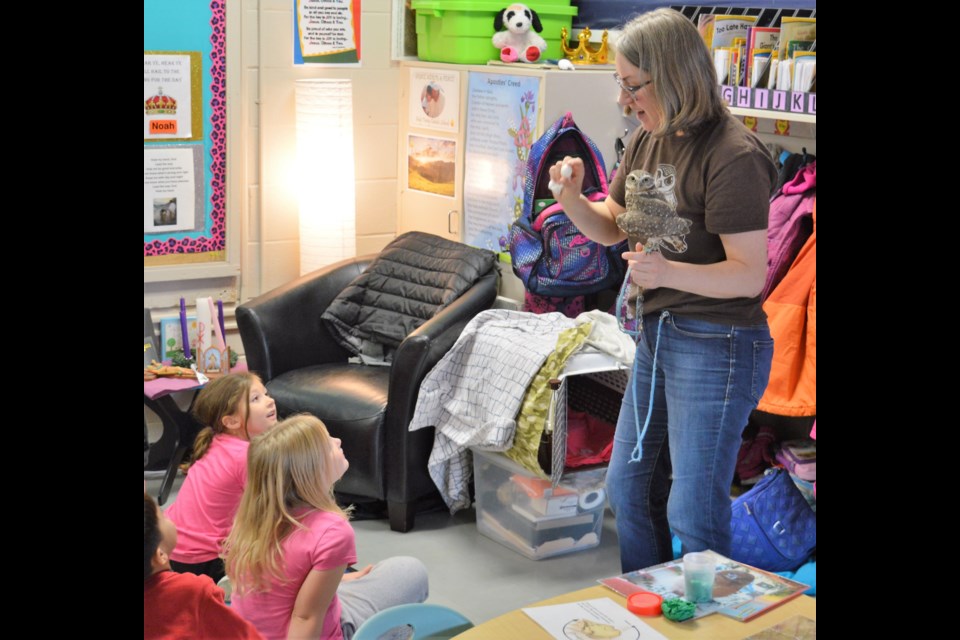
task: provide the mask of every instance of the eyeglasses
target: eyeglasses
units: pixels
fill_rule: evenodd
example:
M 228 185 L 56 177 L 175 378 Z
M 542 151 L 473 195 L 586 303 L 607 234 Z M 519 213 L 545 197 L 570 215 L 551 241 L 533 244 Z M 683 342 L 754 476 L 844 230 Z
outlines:
M 619 88 L 630 96 L 635 98 L 635 94 L 654 81 L 652 79 L 644 82 L 636 86 L 630 86 L 625 84 L 620 76 L 614 72 L 613 77 Z

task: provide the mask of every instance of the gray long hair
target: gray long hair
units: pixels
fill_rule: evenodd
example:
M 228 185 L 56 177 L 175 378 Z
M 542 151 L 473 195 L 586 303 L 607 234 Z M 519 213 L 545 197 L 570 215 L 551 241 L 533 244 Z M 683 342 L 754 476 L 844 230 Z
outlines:
M 657 102 L 663 115 L 661 123 L 653 135 L 659 137 L 682 132 L 691 134 L 704 125 L 721 117 L 727 109 L 720 95 L 715 69 L 709 52 L 697 29 L 688 18 L 673 9 L 661 8 L 636 17 L 626 24 L 615 46 L 617 54 L 650 75 Z

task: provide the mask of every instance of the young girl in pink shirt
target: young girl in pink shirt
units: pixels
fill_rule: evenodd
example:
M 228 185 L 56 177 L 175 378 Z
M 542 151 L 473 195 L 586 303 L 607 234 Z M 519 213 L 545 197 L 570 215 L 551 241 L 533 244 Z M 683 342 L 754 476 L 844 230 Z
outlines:
M 249 453 L 249 480 L 232 529 L 225 543 L 227 571 L 233 585 L 232 607 L 269 639 L 317 638 L 330 639 L 350 638 L 360 624 L 379 610 L 404 603 L 421 602 L 427 598 L 427 577 L 424 565 L 415 558 L 395 557 L 346 575 L 345 569 L 357 561 L 354 532 L 345 513 L 335 502 L 332 486 L 349 468 L 338 439 L 330 437 L 323 423 L 313 415 L 301 414 L 287 419 L 251 443 Z
M 222 543 L 230 530 L 247 481 L 247 450 L 251 439 L 277 423 L 276 405 L 259 378 L 254 374 L 243 372 L 230 374 L 214 380 L 205 386 L 197 398 L 192 412 L 201 425 L 205 425 L 196 438 L 191 465 L 175 501 L 165 513 L 175 523 L 179 533 L 178 544 L 170 554 L 171 566 L 174 571 L 208 575 L 217 583 L 225 574 L 223 562 L 220 557 Z

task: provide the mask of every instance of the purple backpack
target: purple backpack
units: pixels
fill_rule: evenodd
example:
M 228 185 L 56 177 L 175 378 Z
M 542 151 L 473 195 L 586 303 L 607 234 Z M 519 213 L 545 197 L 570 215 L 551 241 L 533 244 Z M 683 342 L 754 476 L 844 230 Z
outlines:
M 569 112 L 551 126 L 532 146 L 527 161 L 522 212 L 510 229 L 510 251 L 514 273 L 519 277 L 528 291 L 537 295 L 567 297 L 594 293 L 619 286 L 625 274 L 625 265 L 620 255 L 625 249 L 625 242 L 609 248 L 594 242 L 581 233 L 566 215 L 549 190 L 549 167 L 567 156 L 582 158 L 585 168 L 583 193 L 591 201 L 602 201 L 607 197 L 608 189 L 604 161 L 596 145 L 581 132 Z

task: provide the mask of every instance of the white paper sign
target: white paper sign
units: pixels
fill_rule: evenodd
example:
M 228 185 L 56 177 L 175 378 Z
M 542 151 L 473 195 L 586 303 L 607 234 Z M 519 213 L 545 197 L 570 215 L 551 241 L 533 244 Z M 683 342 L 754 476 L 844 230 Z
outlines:
M 609 638 L 619 640 L 668 640 L 664 636 L 642 621 L 623 607 L 608 598 L 597 599 L 547 606 L 525 608 L 521 610 L 557 640 L 591 640 L 597 638 Z
M 164 232 L 190 230 L 195 227 L 195 208 L 196 168 L 194 164 L 194 150 L 190 148 L 144 147 L 144 233 L 160 233 Z
M 193 138 L 192 125 L 191 82 L 191 60 L 189 55 L 159 54 L 144 54 L 144 140 L 189 139 Z
M 410 68 L 409 102 L 409 123 L 411 127 L 427 128 L 456 133 L 459 129 L 459 84 L 460 72 L 447 70 Z
M 352 0 L 296 0 L 296 23 L 300 60 L 295 53 L 295 64 L 301 64 L 311 58 L 330 56 L 341 54 L 352 54 L 349 62 L 358 62 L 358 34 L 355 30 L 355 23 L 360 16 L 354 13 L 357 7 Z M 347 62 L 347 60 L 336 60 L 331 57 L 330 62 Z

